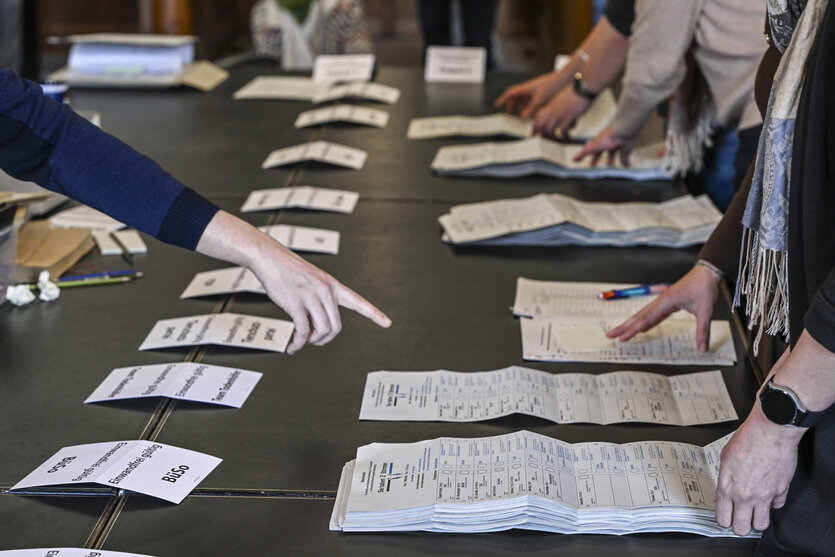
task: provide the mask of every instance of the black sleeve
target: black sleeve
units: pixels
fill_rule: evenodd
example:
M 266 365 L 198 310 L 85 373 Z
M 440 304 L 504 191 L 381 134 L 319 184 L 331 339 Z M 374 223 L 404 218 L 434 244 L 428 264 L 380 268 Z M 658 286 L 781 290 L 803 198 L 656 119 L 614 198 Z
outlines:
M 630 37 L 635 14 L 635 0 L 608 0 L 605 10 L 604 16 L 617 31 L 626 37 Z

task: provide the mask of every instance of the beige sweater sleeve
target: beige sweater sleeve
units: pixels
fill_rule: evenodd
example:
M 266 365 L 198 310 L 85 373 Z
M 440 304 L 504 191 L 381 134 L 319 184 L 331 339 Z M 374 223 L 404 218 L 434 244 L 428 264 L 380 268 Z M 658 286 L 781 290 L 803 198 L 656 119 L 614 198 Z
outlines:
M 634 137 L 640 130 L 654 108 L 676 91 L 686 74 L 685 56 L 692 43 L 704 0 L 636 0 L 635 9 L 636 13 L 631 35 L 622 90 L 613 124 L 613 128 L 616 134 L 623 137 Z

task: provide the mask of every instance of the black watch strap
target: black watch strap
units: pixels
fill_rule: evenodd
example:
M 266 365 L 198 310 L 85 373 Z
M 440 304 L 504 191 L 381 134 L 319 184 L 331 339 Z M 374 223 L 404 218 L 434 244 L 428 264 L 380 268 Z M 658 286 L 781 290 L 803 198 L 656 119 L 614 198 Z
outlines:
M 824 411 L 813 412 L 806 409 L 797 396 L 790 388 L 781 386 L 775 384 L 772 377 L 765 385 L 760 395 L 760 405 L 765 416 L 775 424 L 792 427 L 813 427 L 823 415 Z
M 585 81 L 583 75 L 580 71 L 574 74 L 573 83 L 573 89 L 575 93 L 589 100 L 596 100 L 598 93 L 591 90 Z

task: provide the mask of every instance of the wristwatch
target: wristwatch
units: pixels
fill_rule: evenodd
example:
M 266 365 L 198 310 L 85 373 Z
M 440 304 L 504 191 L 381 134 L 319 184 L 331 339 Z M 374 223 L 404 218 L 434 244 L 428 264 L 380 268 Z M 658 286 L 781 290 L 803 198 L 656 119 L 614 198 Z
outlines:
M 761 408 L 765 416 L 772 422 L 778 425 L 793 427 L 813 427 L 822 416 L 823 411 L 813 412 L 806 409 L 800 401 L 798 395 L 789 388 L 776 385 L 771 377 L 765 385 L 759 396 Z
M 573 89 L 575 93 L 589 100 L 595 100 L 599 93 L 591 90 L 585 81 L 582 72 L 578 72 L 574 74 L 573 83 Z

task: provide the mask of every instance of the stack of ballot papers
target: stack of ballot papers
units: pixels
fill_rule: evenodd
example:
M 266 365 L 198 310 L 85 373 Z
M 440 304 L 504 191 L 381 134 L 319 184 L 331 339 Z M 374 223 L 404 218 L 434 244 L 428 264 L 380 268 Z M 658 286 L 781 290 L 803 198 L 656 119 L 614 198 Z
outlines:
M 616 300 L 601 300 L 597 295 L 603 291 L 626 288 L 635 285 L 610 283 L 548 282 L 518 278 L 513 313 L 524 317 L 520 319 L 523 355 L 525 360 L 660 364 L 673 365 L 734 365 L 736 355 L 730 324 L 726 321 L 712 320 L 710 327 L 710 348 L 708 352 L 699 352 L 696 342 L 696 322 L 694 316 L 682 311 L 676 312 L 658 325 L 626 342 L 608 338 L 606 334 L 655 298 L 650 295 Z
M 683 196 L 660 203 L 642 202 L 622 203 L 584 202 L 559 194 L 540 194 L 529 198 L 500 200 L 452 206 L 449 213 L 438 218 L 444 230 L 444 241 L 456 244 L 505 245 L 543 245 L 552 246 L 575 245 L 592 246 L 611 245 L 618 246 L 647 245 L 678 248 L 705 243 L 722 216 L 706 196 Z
M 392 444 L 376 443 L 358 448 L 356 459 L 347 463 L 342 472 L 329 528 L 348 532 L 381 531 L 490 532 L 516 528 L 571 534 L 625 534 L 645 532 L 683 532 L 715 537 L 733 537 L 733 532 L 716 524 L 714 499 L 721 451 L 731 435 L 703 447 L 678 442 L 650 441 L 621 444 L 594 442 L 572 444 L 526 431 L 475 439 L 441 438 L 415 443 Z
M 510 178 L 539 174 L 565 179 L 576 178 L 591 179 L 614 178 L 632 180 L 668 180 L 673 177 L 663 166 L 663 142 L 640 146 L 634 149 L 629 158 L 629 166 L 623 166 L 618 159 L 613 166 L 591 166 L 591 156 L 577 163 L 573 159 L 583 147 L 582 145 L 561 143 L 540 137 L 533 137 L 514 141 L 481 143 L 472 145 L 446 146 L 439 149 L 430 166 L 438 174 L 451 176 L 488 177 Z

